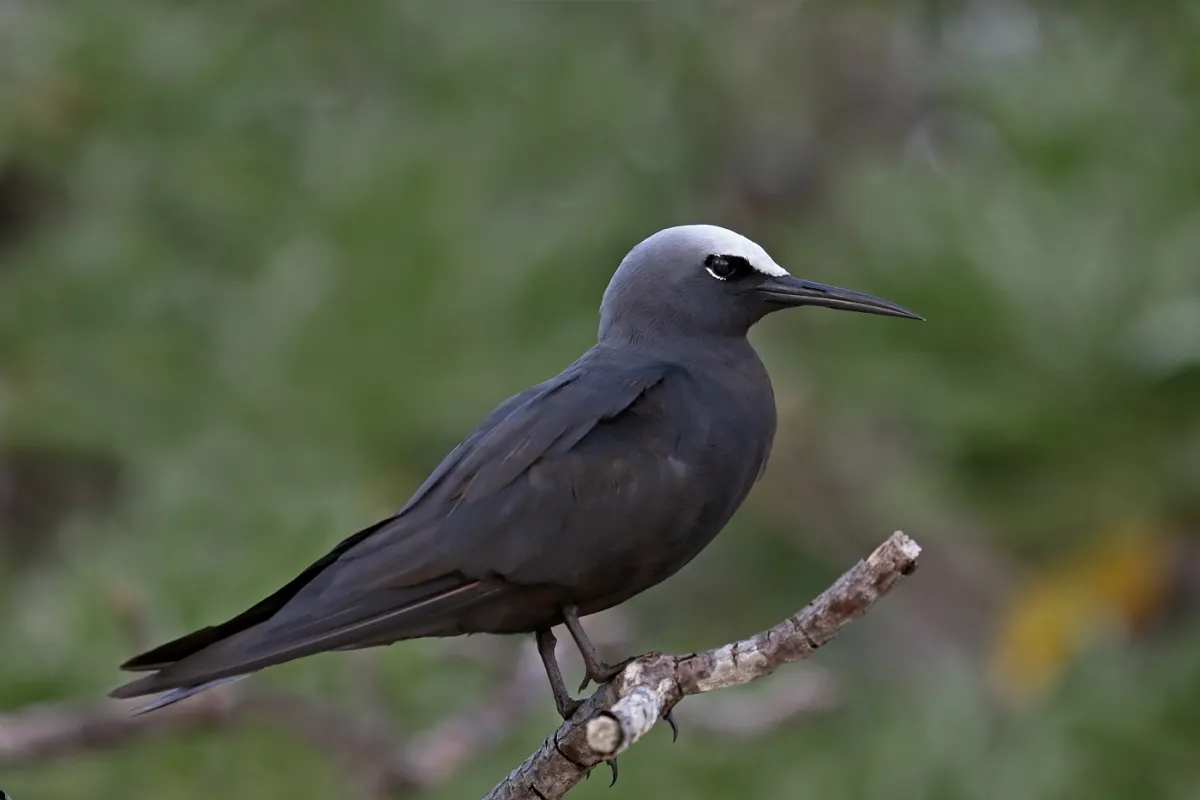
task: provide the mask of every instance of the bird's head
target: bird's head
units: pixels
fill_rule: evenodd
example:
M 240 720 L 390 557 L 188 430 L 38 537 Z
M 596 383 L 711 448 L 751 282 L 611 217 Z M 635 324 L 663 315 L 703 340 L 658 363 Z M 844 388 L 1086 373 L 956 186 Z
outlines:
M 752 325 L 771 312 L 786 308 L 813 306 L 922 320 L 920 316 L 898 305 L 870 295 L 797 278 L 778 265 L 761 246 L 735 232 L 713 225 L 688 225 L 664 229 L 643 240 L 628 253 L 616 271 L 604 295 L 601 310 L 600 337 L 618 336 L 626 338 L 655 339 L 665 337 L 744 336 Z

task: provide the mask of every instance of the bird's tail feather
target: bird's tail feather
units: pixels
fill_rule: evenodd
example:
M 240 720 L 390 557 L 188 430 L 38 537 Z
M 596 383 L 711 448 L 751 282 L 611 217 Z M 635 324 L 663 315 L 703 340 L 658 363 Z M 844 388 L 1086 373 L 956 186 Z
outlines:
M 109 691 L 110 697 L 127 698 L 163 692 L 167 693 L 144 709 L 153 710 L 225 681 L 234 679 L 267 667 L 321 652 L 426 635 L 437 635 L 434 631 L 447 627 L 457 614 L 488 599 L 504 588 L 473 581 L 448 590 L 439 586 L 440 592 L 399 608 L 364 605 L 299 625 L 260 632 L 252 628 L 215 643 L 153 673 Z
M 248 677 L 248 673 L 218 679 L 201 684 L 173 689 L 162 694 L 150 701 L 137 707 L 129 713 L 133 716 L 138 716 L 171 705 L 194 695 L 224 684 Z

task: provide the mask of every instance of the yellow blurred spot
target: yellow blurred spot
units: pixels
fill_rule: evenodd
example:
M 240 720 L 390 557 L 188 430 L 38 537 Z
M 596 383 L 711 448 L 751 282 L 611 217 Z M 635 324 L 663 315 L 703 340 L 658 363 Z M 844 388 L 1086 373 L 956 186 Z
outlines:
M 994 688 L 1007 700 L 1022 701 L 1036 696 L 1051 686 L 1073 660 L 1100 641 L 1125 640 L 1161 610 L 1169 587 L 1172 541 L 1154 526 L 1125 525 L 1099 538 L 1095 544 L 1067 561 L 1042 572 L 1016 595 L 1002 616 L 993 644 L 990 675 Z

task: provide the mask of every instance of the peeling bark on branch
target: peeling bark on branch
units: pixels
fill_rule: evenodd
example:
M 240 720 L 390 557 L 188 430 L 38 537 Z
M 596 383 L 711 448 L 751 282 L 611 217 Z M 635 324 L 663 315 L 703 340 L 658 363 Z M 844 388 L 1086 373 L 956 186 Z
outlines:
M 650 653 L 631 661 L 620 675 L 600 689 L 536 751 L 485 796 L 482 800 L 558 800 L 595 766 L 629 748 L 684 697 L 740 684 L 771 674 L 780 665 L 809 657 L 813 651 L 832 640 L 845 625 L 862 615 L 903 577 L 914 572 L 921 549 L 913 540 L 897 531 L 865 560 L 854 566 L 806 607 L 784 621 L 749 638 L 700 653 L 677 655 Z

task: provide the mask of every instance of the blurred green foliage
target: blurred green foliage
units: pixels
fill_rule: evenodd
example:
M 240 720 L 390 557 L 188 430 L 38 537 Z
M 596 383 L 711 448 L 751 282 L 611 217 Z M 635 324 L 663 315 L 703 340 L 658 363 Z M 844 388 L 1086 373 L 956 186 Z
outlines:
M 121 503 L 105 512 L 68 516 L 44 559 L 0 561 L 0 708 L 103 693 L 131 646 L 113 611 L 113 594 L 133 593 L 163 636 L 211 622 L 252 603 L 345 535 L 396 505 L 494 403 L 563 367 L 593 341 L 599 295 L 624 251 L 656 228 L 706 220 L 743 229 L 798 274 L 882 295 L 926 314 L 925 326 L 815 312 L 770 320 L 754 335 L 775 378 L 783 418 L 773 473 L 726 535 L 679 578 L 631 603 L 643 647 L 706 647 L 787 614 L 892 526 L 914 533 L 962 524 L 926 544 L 965 540 L 1011 565 L 1067 557 L 1115 519 L 1153 519 L 1165 529 L 1197 512 L 1200 454 L 1200 16 L 1191 4 L 929 3 L 900 12 L 885 4 L 474 3 L 65 1 L 0 3 L 0 329 L 0 446 L 101 456 L 120 466 Z M 873 615 L 821 658 L 846 670 L 846 708 L 742 744 L 656 735 L 622 759 L 621 784 L 590 781 L 572 797 L 1195 798 L 1200 789 L 1200 656 L 1196 624 L 1187 619 L 1153 647 L 1102 649 L 1049 696 L 1024 710 L 1000 709 L 989 695 L 979 652 L 932 664 L 883 635 L 914 609 Z M 141 744 L 47 765 L 0 769 L 0 784 L 17 799 L 345 796 L 346 776 L 279 732 L 242 728 Z M 390 648 L 384 659 L 390 706 L 408 728 L 434 720 L 478 682 L 425 641 Z M 485 790 L 539 742 L 554 721 L 548 694 L 544 710 L 433 797 L 467 797 Z M 350 703 L 355 683 L 344 656 L 321 657 L 273 670 L 263 678 Z M 835 501 L 806 467 L 846 460 L 860 477 Z M 957 604 L 945 574 L 919 573 L 944 606 Z M 864 544 L 833 553 L 819 542 L 844 536 Z

